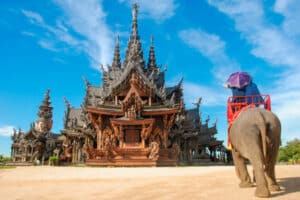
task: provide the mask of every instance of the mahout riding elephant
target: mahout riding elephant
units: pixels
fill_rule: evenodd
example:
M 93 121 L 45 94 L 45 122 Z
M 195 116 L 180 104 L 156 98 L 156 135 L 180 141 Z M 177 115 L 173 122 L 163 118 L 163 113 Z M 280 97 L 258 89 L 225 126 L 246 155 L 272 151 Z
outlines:
M 237 175 L 240 180 L 239 187 L 251 187 L 253 186 L 247 170 L 246 163 L 247 159 L 250 161 L 253 167 L 254 174 L 256 181 L 256 188 L 255 195 L 258 197 L 270 197 L 270 191 L 279 191 L 280 189 L 275 178 L 275 165 L 279 147 L 281 144 L 281 124 L 277 116 L 270 111 L 260 108 L 254 107 L 256 108 L 250 108 L 242 111 L 232 124 L 230 131 L 230 138 L 232 145 L 232 154 Z

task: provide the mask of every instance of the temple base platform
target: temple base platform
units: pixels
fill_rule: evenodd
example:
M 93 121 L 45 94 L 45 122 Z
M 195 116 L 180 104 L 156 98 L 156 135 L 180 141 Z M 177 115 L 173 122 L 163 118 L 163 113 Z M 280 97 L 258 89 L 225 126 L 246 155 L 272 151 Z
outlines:
M 89 166 L 106 166 L 127 167 L 142 167 L 165 166 L 177 166 L 178 160 L 173 158 L 172 153 L 172 149 L 160 149 L 157 156 L 152 158 L 148 158 L 150 153 L 148 148 L 118 148 L 109 153 L 104 151 L 105 150 L 98 151 L 98 155 L 102 156 L 96 156 L 87 160 L 85 164 Z

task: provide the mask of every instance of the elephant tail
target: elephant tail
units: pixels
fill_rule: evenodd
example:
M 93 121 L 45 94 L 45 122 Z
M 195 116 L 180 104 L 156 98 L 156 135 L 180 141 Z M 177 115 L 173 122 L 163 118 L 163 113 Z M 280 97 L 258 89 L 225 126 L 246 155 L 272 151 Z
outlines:
M 261 134 L 259 135 L 261 135 L 262 147 L 264 159 L 268 158 L 267 157 L 267 143 L 268 139 L 267 132 L 269 124 L 270 123 L 267 123 L 262 113 L 260 113 L 258 122 L 258 126 Z

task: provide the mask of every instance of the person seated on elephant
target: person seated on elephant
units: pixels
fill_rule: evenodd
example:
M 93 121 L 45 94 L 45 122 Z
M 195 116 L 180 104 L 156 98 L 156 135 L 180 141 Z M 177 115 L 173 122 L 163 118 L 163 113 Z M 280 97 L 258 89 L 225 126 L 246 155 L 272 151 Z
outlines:
M 233 103 L 237 103 L 246 102 L 247 105 L 254 103 L 257 106 L 259 106 L 259 104 L 263 104 L 264 103 L 264 99 L 261 96 L 258 88 L 256 84 L 252 81 L 250 83 L 243 87 L 242 88 L 232 87 L 228 84 L 225 84 L 224 87 L 229 88 L 231 89 L 233 98 L 232 101 Z
M 225 84 L 224 87 L 227 88 L 231 89 L 233 98 L 232 97 L 232 102 L 234 103 L 238 103 L 245 102 L 245 93 L 246 95 L 245 87 L 242 88 L 232 87 L 228 84 Z
M 259 90 L 256 84 L 252 81 L 247 85 L 245 87 L 245 96 L 247 96 L 247 97 L 246 101 L 248 105 L 253 103 L 257 106 L 259 106 L 259 105 L 264 103 L 264 100 L 260 94 Z

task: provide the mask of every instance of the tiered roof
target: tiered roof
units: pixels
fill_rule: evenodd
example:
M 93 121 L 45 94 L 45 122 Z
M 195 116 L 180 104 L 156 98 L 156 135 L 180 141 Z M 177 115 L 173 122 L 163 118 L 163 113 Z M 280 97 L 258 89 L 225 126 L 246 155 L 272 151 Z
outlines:
M 160 67 L 157 66 L 156 61 L 153 40 L 152 36 L 147 67 L 145 69 L 145 64 L 142 47 L 138 31 L 138 23 L 137 19 L 138 9 L 137 4 L 133 4 L 132 23 L 132 27 L 124 62 L 121 65 L 119 38 L 119 36 L 117 36 L 112 65 L 107 66 L 107 70 L 101 65 L 102 75 L 102 86 L 97 86 L 91 85 L 87 79 L 84 79 L 86 87 L 86 93 L 82 108 L 79 109 L 68 107 L 69 110 L 66 114 L 65 125 L 69 126 L 72 120 L 77 122 L 78 125 L 83 124 L 82 119 L 78 116 L 83 115 L 86 109 L 106 109 L 110 110 L 121 111 L 121 105 L 114 102 L 114 96 L 119 96 L 124 99 L 131 85 L 132 74 L 134 74 L 136 80 L 137 90 L 140 90 L 143 95 L 147 96 L 151 93 L 153 100 L 151 106 L 145 106 L 145 109 L 154 109 L 171 108 L 177 105 L 179 105 L 182 100 L 182 80 L 175 86 L 167 88 L 165 86 L 165 70 L 161 71 Z

